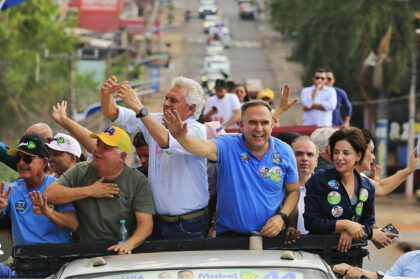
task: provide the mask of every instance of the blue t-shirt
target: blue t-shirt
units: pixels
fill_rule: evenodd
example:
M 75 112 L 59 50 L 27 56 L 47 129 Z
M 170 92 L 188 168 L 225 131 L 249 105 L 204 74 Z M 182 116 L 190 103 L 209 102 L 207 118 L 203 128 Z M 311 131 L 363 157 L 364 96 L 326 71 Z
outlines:
M 62 243 L 71 242 L 71 235 L 70 231 L 64 230 L 55 225 L 50 219 L 43 215 L 38 215 L 34 213 L 32 209 L 33 205 L 29 197 L 29 192 L 34 191 L 40 191 L 42 195 L 45 189 L 45 188 L 56 180 L 53 176 L 46 175 L 42 185 L 35 189 L 28 190 L 23 179 L 19 179 L 11 183 L 6 185 L 6 192 L 10 185 L 13 188 L 8 198 L 8 204 L 3 210 L 3 215 L 9 214 L 12 221 L 12 232 L 14 243 L 18 245 L 46 243 Z M 54 205 L 55 210 L 61 213 L 68 210 L 74 210 L 73 204 L 64 204 L 62 205 Z
M 267 221 L 270 218 L 278 212 L 284 199 L 284 183 L 295 183 L 298 179 L 298 175 L 295 157 L 290 146 L 276 138 L 269 137 L 269 147 L 261 161 L 249 151 L 244 142 L 243 138 L 243 134 L 232 134 L 216 137 L 213 141 L 216 143 L 218 151 L 218 166 L 219 170 L 217 184 L 217 218 L 215 228 L 217 233 L 221 233 L 227 231 L 234 231 L 244 234 L 248 234 L 254 231 L 260 231 Z

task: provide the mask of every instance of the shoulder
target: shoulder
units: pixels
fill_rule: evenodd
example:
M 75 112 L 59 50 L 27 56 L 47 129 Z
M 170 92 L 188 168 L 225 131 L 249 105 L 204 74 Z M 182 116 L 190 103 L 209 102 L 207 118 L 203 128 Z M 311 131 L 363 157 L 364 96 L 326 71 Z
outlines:
M 337 93 L 338 94 L 342 96 L 346 96 L 346 92 L 342 89 L 337 87 L 334 87 L 334 88 Z
M 57 179 L 55 177 L 48 175 L 46 175 L 46 184 L 47 186 L 52 183 L 56 181 Z
M 374 190 L 374 186 L 372 182 L 368 177 L 363 174 L 364 175 L 360 175 L 358 172 L 356 176 L 359 176 L 360 178 L 362 187 L 367 189 L 370 190 Z
M 336 170 L 333 168 L 329 168 L 331 169 L 321 169 L 316 171 L 311 177 L 308 181 L 308 183 L 323 182 L 328 182 L 329 185 L 330 183 L 329 181 L 336 181 L 336 179 L 335 179 L 337 174 Z M 331 182 L 332 185 L 333 182 Z
M 313 84 L 312 86 L 306 87 L 303 88 L 301 92 L 302 93 L 312 92 L 314 88 Z
M 231 144 L 237 143 L 239 144 L 242 139 L 241 140 L 242 134 L 238 133 L 231 133 L 233 134 L 228 134 L 220 135 L 214 138 L 213 140 L 218 146 L 224 144 L 228 144 L 233 145 Z

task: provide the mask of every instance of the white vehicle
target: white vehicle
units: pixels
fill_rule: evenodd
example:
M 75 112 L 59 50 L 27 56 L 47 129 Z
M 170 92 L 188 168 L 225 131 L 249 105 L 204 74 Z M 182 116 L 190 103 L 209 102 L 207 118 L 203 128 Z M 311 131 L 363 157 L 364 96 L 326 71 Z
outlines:
M 294 259 L 282 259 L 283 251 L 267 250 L 234 250 L 232 251 L 191 251 L 177 252 L 147 253 L 127 255 L 105 256 L 101 265 L 94 266 L 95 258 L 89 258 L 76 260 L 63 267 L 57 274 L 56 278 L 102 278 L 127 279 L 188 278 L 209 279 L 224 279 L 233 278 L 246 279 L 253 278 L 262 279 L 266 278 L 279 279 L 283 278 L 294 279 L 330 279 L 335 277 L 329 266 L 317 255 L 304 252 L 290 252 Z
M 209 56 L 204 58 L 203 65 L 203 69 L 208 68 L 212 68 L 220 70 L 229 75 L 230 73 L 230 63 L 227 57 L 223 55 L 215 55 L 213 56 Z
M 209 33 L 209 29 L 212 27 L 213 27 L 217 26 L 219 21 L 219 17 L 216 15 L 207 15 L 203 23 L 203 30 L 205 33 Z
M 198 9 L 199 17 L 200 18 L 204 18 L 208 15 L 216 15 L 218 12 L 218 6 L 214 4 L 206 3 L 201 5 L 200 5 Z
M 212 44 L 219 41 L 223 44 L 224 47 L 229 48 L 231 45 L 231 39 L 232 35 L 228 27 L 226 26 L 224 26 L 220 28 L 218 26 L 214 26 L 209 28 L 209 35 L 213 37 L 217 34 L 219 38 L 219 40 L 214 40 L 209 44 Z
M 213 42 L 209 45 L 206 46 L 206 56 L 215 55 L 219 55 L 223 53 L 224 49 L 224 45 L 219 41 L 214 41 L 216 42 Z

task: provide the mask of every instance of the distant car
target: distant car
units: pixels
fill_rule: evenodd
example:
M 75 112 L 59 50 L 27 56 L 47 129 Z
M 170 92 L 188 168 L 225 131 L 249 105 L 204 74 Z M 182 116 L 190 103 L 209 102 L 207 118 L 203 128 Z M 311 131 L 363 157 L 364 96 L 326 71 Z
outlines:
M 218 25 L 218 23 L 219 19 L 217 15 L 207 15 L 203 23 L 203 29 L 204 33 L 209 33 L 209 29 Z
M 224 46 L 220 41 L 217 43 L 213 42 L 213 43 L 207 46 L 206 47 L 206 56 L 219 55 L 223 54 Z
M 206 279 L 227 279 L 231 278 L 248 279 L 263 279 L 267 278 L 276 279 L 334 279 L 335 276 L 328 264 L 317 255 L 305 252 L 289 252 L 293 259 L 282 259 L 283 251 L 271 250 L 224 250 L 220 251 L 195 251 L 173 252 L 147 253 L 125 255 L 103 256 L 103 264 L 94 266 L 94 258 L 79 259 L 66 264 L 53 278 L 102 278 L 125 279 L 189 278 Z
M 251 4 L 247 3 L 244 3 L 239 5 L 239 17 L 242 19 L 254 19 L 254 8 Z
M 261 80 L 259 79 L 246 79 L 244 83 L 247 88 L 249 94 L 251 98 L 255 99 L 258 92 L 259 91 L 263 89 L 263 84 Z
M 206 68 L 212 68 L 217 69 L 229 75 L 230 73 L 230 63 L 227 57 L 223 55 L 215 55 L 213 56 L 206 56 L 203 61 L 203 70 L 205 71 Z
M 217 5 L 213 4 L 203 4 L 205 5 L 200 5 L 198 9 L 199 17 L 200 18 L 205 18 L 206 15 L 215 15 L 218 13 L 218 9 Z
M 228 27 L 226 26 L 222 26 L 221 28 L 218 26 L 214 26 L 209 28 L 209 34 L 212 38 L 216 37 L 219 39 L 217 40 L 210 41 L 213 43 L 214 42 L 220 41 L 223 45 L 224 47 L 229 48 L 231 45 L 231 41 L 232 35 Z M 216 36 L 214 35 L 217 34 Z

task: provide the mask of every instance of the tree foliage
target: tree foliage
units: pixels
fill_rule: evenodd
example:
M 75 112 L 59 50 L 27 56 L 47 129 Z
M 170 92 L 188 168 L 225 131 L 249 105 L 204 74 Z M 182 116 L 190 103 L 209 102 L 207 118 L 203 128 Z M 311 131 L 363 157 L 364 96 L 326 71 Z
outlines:
M 50 53 L 66 54 L 75 49 L 76 39 L 65 32 L 65 27 L 75 26 L 76 22 L 68 18 L 63 20 L 59 11 L 59 7 L 53 4 L 51 0 L 39 0 L 35 1 L 27 1 L 4 11 L 0 13 L 0 97 L 2 101 L 2 110 L 0 110 L 0 124 L 3 140 L 17 137 L 16 130 L 25 127 L 32 122 L 38 122 L 45 118 L 49 111 L 45 109 L 55 102 L 60 92 L 60 83 L 68 80 L 68 63 L 60 59 L 47 59 L 43 57 L 44 49 L 48 49 Z M 35 79 L 37 68 L 39 69 L 39 79 Z M 10 130 L 11 124 L 14 129 Z M 37 63 L 37 55 L 39 58 Z
M 407 77 L 409 73 L 412 48 L 414 43 L 413 14 L 418 5 L 415 1 L 385 0 L 379 1 L 359 0 L 271 0 L 271 7 L 272 19 L 275 26 L 286 35 L 296 39 L 296 46 L 293 58 L 302 61 L 304 68 L 303 81 L 305 85 L 311 84 L 312 76 L 315 69 L 319 67 L 328 67 L 333 69 L 339 86 L 345 88 L 353 100 L 360 100 L 360 76 L 364 61 L 370 52 L 377 52 L 381 41 L 390 26 L 392 30 L 388 56 L 391 60 L 393 75 L 388 76 L 388 84 L 393 84 L 392 91 L 397 92 L 408 88 Z

